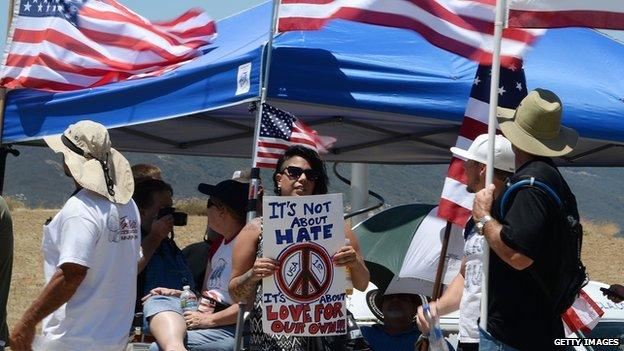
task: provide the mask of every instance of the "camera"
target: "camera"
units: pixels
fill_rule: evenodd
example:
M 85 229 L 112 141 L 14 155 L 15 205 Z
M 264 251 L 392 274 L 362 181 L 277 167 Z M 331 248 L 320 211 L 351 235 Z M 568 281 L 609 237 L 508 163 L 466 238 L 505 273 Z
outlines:
M 158 214 L 157 219 L 159 219 L 167 215 L 172 215 L 174 221 L 173 225 L 176 226 L 183 226 L 187 225 L 187 217 L 188 217 L 187 213 L 181 212 L 176 212 L 174 207 L 165 207 L 160 209 Z

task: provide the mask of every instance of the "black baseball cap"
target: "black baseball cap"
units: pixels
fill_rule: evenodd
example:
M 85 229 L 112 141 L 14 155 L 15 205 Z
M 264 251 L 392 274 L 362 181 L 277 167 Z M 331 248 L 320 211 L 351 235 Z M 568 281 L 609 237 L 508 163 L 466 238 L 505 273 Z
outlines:
M 202 193 L 216 198 L 220 200 L 243 217 L 245 217 L 248 198 L 248 192 L 249 184 L 243 183 L 231 179 L 229 179 L 213 185 L 202 183 L 198 184 L 198 191 Z

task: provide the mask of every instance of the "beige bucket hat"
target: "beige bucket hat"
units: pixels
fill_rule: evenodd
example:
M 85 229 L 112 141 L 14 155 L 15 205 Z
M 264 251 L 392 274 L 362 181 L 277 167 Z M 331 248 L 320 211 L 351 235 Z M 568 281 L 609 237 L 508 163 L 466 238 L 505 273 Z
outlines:
M 530 92 L 521 102 L 516 110 L 501 108 L 497 109 L 499 127 L 506 138 L 510 140 L 513 145 L 526 152 L 534 155 L 550 157 L 562 156 L 571 152 L 578 142 L 578 133 L 572 129 L 561 126 L 562 110 L 562 104 L 557 95 L 548 90 L 538 88 Z
M 84 120 L 71 125 L 60 135 L 45 137 L 44 140 L 53 151 L 64 155 L 64 161 L 76 182 L 81 186 L 105 197 L 113 203 L 126 204 L 131 199 L 134 189 L 134 182 L 130 165 L 124 156 L 112 147 L 107 129 L 101 124 L 88 120 Z

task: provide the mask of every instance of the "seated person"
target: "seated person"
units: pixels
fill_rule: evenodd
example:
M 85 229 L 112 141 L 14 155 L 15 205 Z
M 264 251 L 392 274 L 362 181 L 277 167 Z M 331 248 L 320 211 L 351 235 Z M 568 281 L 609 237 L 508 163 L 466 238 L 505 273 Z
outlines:
M 157 166 L 149 164 L 136 164 L 131 167 L 135 184 L 139 183 L 145 180 L 154 179 L 162 180 L 162 174 L 161 170 Z
M 172 207 L 172 187 L 162 180 L 148 179 L 137 184 L 133 196 L 140 213 L 142 239 L 141 244 L 143 256 L 139 264 L 139 274 L 137 282 L 137 297 L 144 296 L 157 287 L 164 287 L 179 289 L 186 285 L 194 287 L 193 277 L 181 252 L 173 239 L 173 217 L 169 214 L 159 217 L 159 211 Z M 136 307 L 140 309 L 140 302 Z
M 215 185 L 199 184 L 198 191 L 210 196 L 207 205 L 207 213 L 208 227 L 220 235 L 211 246 L 210 270 L 207 271 L 201 290 L 201 298 L 198 311 L 183 313 L 180 307 L 179 295 L 183 292 L 179 289 L 159 288 L 153 289 L 144 299 L 144 314 L 148 319 L 151 332 L 158 342 L 152 344 L 150 350 L 232 350 L 234 346 L 235 326 L 239 306 L 229 297 L 228 286 L 231 274 L 231 253 L 236 237 L 245 224 L 245 211 L 247 200 L 248 185 L 232 180 L 227 180 Z
M 363 326 L 360 328 L 363 336 L 367 342 L 374 351 L 382 351 L 389 350 L 393 351 L 402 350 L 414 350 L 416 343 L 421 335 L 414 321 L 418 308 L 422 303 L 421 299 L 419 295 L 406 293 L 390 294 L 382 294 L 377 290 L 368 294 L 374 294 L 374 297 L 367 297 L 367 301 L 372 312 L 384 324 L 375 324 L 371 326 Z M 447 341 L 447 345 L 451 351 L 453 349 Z

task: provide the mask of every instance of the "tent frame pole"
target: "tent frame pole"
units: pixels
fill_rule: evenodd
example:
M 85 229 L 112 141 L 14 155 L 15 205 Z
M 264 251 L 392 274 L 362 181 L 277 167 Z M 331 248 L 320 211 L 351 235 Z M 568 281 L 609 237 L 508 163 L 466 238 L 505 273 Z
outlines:
M 492 69 L 489 100 L 488 129 L 488 147 L 485 185 L 488 186 L 493 183 L 494 163 L 494 152 L 495 138 L 497 127 L 496 111 L 498 106 L 498 90 L 500 79 L 500 56 L 502 36 L 506 6 L 506 0 L 497 0 L 496 5 L 496 11 L 494 25 L 494 48 L 492 58 Z M 482 278 L 480 316 L 480 327 L 487 332 L 488 310 L 489 262 L 489 255 L 490 251 L 486 239 L 483 242 L 483 251 Z
M 276 32 L 280 0 L 273 0 L 272 18 L 268 41 L 265 47 L 265 59 L 262 68 L 262 81 L 259 105 L 257 106 L 256 111 L 251 172 L 248 196 L 248 204 L 246 222 L 248 223 L 256 217 L 258 204 L 258 194 L 260 183 L 260 170 L 257 166 L 257 153 L 263 108 L 267 98 L 267 92 L 273 47 L 273 42 Z M 250 306 L 247 306 L 247 301 L 239 301 L 239 310 L 237 315 L 237 319 L 234 350 L 239 351 L 242 349 L 243 333 L 245 321 L 245 317 L 249 309 L 253 309 L 253 301 Z
M 0 91 L 0 195 L 4 194 L 3 193 L 4 187 L 4 179 L 6 167 L 6 158 L 8 155 L 10 147 L 3 145 L 4 119 L 6 103 L 6 97 L 7 89 L 1 86 Z M 8 5 L 7 30 L 6 38 L 9 38 L 13 19 L 13 15 L 15 7 L 15 0 L 9 0 Z

